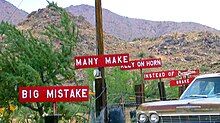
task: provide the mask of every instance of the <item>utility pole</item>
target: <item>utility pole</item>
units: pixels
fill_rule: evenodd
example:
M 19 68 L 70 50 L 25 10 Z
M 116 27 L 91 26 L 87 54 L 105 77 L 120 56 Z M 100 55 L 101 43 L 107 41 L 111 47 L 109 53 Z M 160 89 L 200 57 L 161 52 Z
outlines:
M 101 111 L 104 109 L 104 122 L 106 123 L 108 122 L 107 115 L 107 93 L 105 79 L 104 71 L 104 67 L 103 67 L 98 68 L 98 69 L 101 75 L 100 76 L 100 77 L 95 79 L 95 85 L 96 107 L 96 114 L 97 118 L 99 116 Z M 97 54 L 99 55 L 103 55 L 104 53 L 103 33 L 102 22 L 102 13 L 101 0 L 95 0 L 95 6 L 96 28 L 96 32 L 97 50 Z

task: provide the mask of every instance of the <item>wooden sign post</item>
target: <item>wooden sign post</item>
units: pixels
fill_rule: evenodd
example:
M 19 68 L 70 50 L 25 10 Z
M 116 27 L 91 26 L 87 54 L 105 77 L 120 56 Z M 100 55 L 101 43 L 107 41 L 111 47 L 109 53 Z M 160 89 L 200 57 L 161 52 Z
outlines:
M 166 100 L 166 95 L 164 83 L 161 79 L 164 78 L 170 78 L 178 76 L 178 71 L 176 70 L 166 70 L 168 71 L 153 72 L 144 73 L 144 80 L 148 80 L 159 79 L 158 86 L 160 96 L 160 100 Z
M 128 62 L 130 63 L 120 66 L 121 70 L 129 70 L 140 69 L 141 79 L 141 83 L 140 85 L 136 85 L 135 87 L 135 91 L 136 99 L 137 104 L 139 104 L 143 103 L 145 99 L 144 96 L 144 90 L 143 75 L 142 69 L 147 68 L 153 68 L 160 67 L 162 66 L 162 62 L 160 58 L 150 58 L 148 59 L 133 60 Z
M 77 69 L 90 68 L 99 68 L 94 72 L 95 80 L 95 88 L 96 106 L 96 114 L 97 118 L 99 116 L 101 111 L 104 110 L 104 121 L 102 122 L 107 122 L 107 93 L 104 71 L 104 67 L 111 67 L 125 65 L 129 63 L 129 54 L 107 54 L 99 53 L 99 55 L 87 56 L 78 56 L 74 57 L 75 64 L 75 68 Z

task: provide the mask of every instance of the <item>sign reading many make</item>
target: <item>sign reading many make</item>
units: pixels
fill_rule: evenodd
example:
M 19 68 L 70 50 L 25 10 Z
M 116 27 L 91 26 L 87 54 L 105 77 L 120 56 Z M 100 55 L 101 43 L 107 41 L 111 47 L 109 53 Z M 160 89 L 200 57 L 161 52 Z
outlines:
M 77 102 L 88 101 L 89 99 L 89 86 L 30 86 L 28 87 L 19 87 L 19 102 L 23 103 L 28 102 Z
M 86 56 L 76 56 L 75 59 L 75 68 L 77 69 L 84 68 L 88 68 L 103 67 L 120 66 L 126 64 L 128 64 L 129 60 L 129 54 L 109 54 L 107 55 L 102 55 Z
M 155 58 L 150 58 L 152 59 L 147 59 L 137 60 L 129 61 L 129 64 L 125 65 L 123 65 L 121 66 L 121 70 L 129 70 L 134 69 L 149 68 L 153 68 L 160 67 L 162 66 L 162 62 L 160 58 L 159 59 Z

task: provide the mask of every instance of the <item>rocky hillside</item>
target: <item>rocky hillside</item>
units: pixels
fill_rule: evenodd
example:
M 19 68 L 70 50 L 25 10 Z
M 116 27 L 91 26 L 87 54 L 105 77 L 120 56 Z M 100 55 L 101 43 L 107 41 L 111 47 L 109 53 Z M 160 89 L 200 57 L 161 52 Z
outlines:
M 18 28 L 22 30 L 31 30 L 29 31 L 33 32 L 34 36 L 42 38 L 42 37 L 41 33 L 45 31 L 45 26 L 46 28 L 49 24 L 53 24 L 57 25 L 60 20 L 60 15 L 54 11 L 47 8 L 43 8 L 45 9 L 40 9 L 31 13 L 28 15 L 26 20 L 20 23 L 19 22 Z M 77 55 L 88 55 L 95 54 L 96 52 L 96 31 L 94 27 L 81 16 L 73 16 L 70 14 L 69 14 L 76 24 L 78 28 L 79 34 L 79 39 L 77 49 Z M 108 52 L 115 53 L 115 46 L 120 45 L 123 41 L 113 36 L 104 33 L 104 43 L 105 53 L 110 53 Z
M 214 72 L 219 71 L 220 67 L 220 36 L 214 33 L 206 32 L 189 32 L 187 33 L 175 33 L 164 35 L 154 39 L 145 38 L 137 40 L 130 42 L 125 41 L 110 35 L 104 33 L 104 44 L 105 54 L 122 53 L 129 53 L 132 59 L 139 59 L 137 54 L 144 53 L 146 58 L 155 57 L 162 58 L 163 64 L 163 68 L 158 69 L 194 69 L 198 68 L 203 71 L 208 72 Z M 26 20 L 18 25 L 18 28 L 22 30 L 31 30 L 36 37 L 41 36 L 40 33 L 43 32 L 45 27 L 50 24 L 57 24 L 60 20 L 60 16 L 55 12 L 47 8 L 43 9 L 36 11 L 29 14 Z M 95 28 L 82 16 L 74 16 L 70 15 L 74 20 L 79 30 L 79 40 L 76 51 L 78 55 L 94 55 L 96 50 L 96 43 Z M 148 69 L 147 71 L 154 70 L 152 69 Z
M 130 18 L 118 15 L 106 9 L 103 9 L 103 27 L 106 32 L 110 34 L 125 40 L 129 40 L 130 41 L 138 38 L 149 37 L 158 37 L 165 34 L 169 34 L 175 32 L 181 32 L 202 31 L 206 31 L 215 32 L 219 33 L 219 31 L 201 24 L 190 22 L 185 22 L 179 23 L 175 22 L 159 21 L 153 21 L 138 19 Z M 83 5 L 79 5 L 77 6 L 71 6 L 67 8 L 66 9 L 74 15 L 79 16 L 77 15 L 81 15 L 94 26 L 95 24 L 95 11 L 93 6 Z
M 209 73 L 210 72 L 220 72 L 220 35 L 217 35 L 213 33 L 207 32 L 190 32 L 186 33 L 177 33 L 169 34 L 161 36 L 160 37 L 153 40 L 151 39 L 144 39 L 138 40 L 131 42 L 125 43 L 119 47 L 117 52 L 125 51 L 133 56 L 131 57 L 137 59 L 138 54 L 143 53 L 145 54 L 145 57 L 153 57 L 162 58 L 163 63 L 163 67 L 162 69 L 194 69 L 198 68 L 202 71 Z M 119 49 L 121 48 L 125 50 L 123 50 Z
M 4 0 L 0 0 L 0 22 L 2 21 L 6 21 L 12 24 L 16 25 L 20 22 L 21 22 L 25 19 L 28 14 L 28 13 L 24 11 L 19 9 L 10 3 Z

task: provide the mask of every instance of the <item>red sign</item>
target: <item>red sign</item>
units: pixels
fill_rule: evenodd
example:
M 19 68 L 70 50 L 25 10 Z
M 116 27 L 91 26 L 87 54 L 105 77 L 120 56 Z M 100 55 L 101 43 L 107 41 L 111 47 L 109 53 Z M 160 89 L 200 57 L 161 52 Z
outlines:
M 89 86 L 30 86 L 28 87 L 19 87 L 19 102 L 23 103 L 28 102 L 75 102 L 88 101 L 89 99 Z
M 121 70 L 129 70 L 134 69 L 147 68 L 151 68 L 160 67 L 162 66 L 162 62 L 160 58 L 159 59 L 153 58 L 152 59 L 148 59 L 136 60 L 130 61 L 129 64 L 125 65 L 123 65 L 121 66 Z
M 178 76 L 178 70 L 169 70 L 167 71 L 153 72 L 144 73 L 144 80 L 161 79 L 159 78 L 170 78 Z
M 87 56 L 76 56 L 75 59 L 75 68 L 77 69 L 84 68 L 88 68 L 103 67 L 120 66 L 126 64 L 130 63 L 129 62 L 129 54 L 109 54 L 109 55 Z
M 197 70 L 181 70 L 179 71 L 179 75 L 184 77 L 185 75 L 185 77 L 191 75 L 199 75 L 200 74 L 199 69 L 195 69 Z
M 193 78 L 184 79 L 176 80 L 171 80 L 170 82 L 170 86 L 180 86 L 189 84 L 194 80 L 194 76 Z

